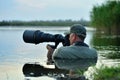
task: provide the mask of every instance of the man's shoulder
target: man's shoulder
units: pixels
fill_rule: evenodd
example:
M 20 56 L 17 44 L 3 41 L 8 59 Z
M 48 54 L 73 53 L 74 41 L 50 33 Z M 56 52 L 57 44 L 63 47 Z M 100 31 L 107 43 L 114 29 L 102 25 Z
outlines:
M 89 52 L 97 53 L 95 49 L 93 48 L 91 48 L 83 46 L 76 46 L 73 45 L 69 46 L 64 46 L 57 49 L 58 51 L 67 52 L 75 52 L 73 53 L 77 52 L 81 53 L 79 52 L 84 52 L 91 53 Z
M 55 56 L 63 58 L 69 58 L 73 59 L 82 58 L 93 58 L 97 57 L 97 53 L 95 49 L 92 49 L 88 47 L 82 46 L 78 46 L 70 45 L 72 46 L 67 46 L 58 48 L 55 52 L 54 55 Z

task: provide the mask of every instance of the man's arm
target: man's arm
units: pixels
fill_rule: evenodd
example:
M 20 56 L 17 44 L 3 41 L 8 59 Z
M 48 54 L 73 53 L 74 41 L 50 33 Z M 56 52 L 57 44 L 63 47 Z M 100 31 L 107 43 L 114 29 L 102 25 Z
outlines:
M 55 49 L 53 49 L 51 45 L 48 44 L 46 47 L 48 51 L 47 56 L 47 64 L 52 64 L 53 63 L 52 56 Z

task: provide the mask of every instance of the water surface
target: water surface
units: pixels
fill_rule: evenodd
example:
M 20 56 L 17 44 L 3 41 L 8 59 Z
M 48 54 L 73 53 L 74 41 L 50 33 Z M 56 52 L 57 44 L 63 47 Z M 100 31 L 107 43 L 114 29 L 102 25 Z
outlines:
M 37 45 L 33 44 L 25 43 L 23 40 L 23 32 L 26 30 L 40 30 L 46 33 L 55 34 L 60 34 L 64 35 L 64 31 L 65 32 L 69 30 L 69 27 L 49 27 L 21 27 L 23 28 L 17 27 L 13 27 L 15 28 L 9 27 L 1 27 L 0 30 L 0 80 L 55 80 L 55 78 L 53 77 L 48 76 L 34 77 L 25 77 L 22 71 L 23 66 L 24 64 L 29 62 L 32 63 L 38 62 L 43 65 L 47 67 L 53 67 L 55 66 L 50 66 L 46 65 L 47 58 L 46 57 L 47 53 L 46 44 L 55 44 L 50 42 L 48 43 L 41 43 Z M 115 51 L 117 49 L 119 52 L 119 48 L 118 48 L 114 45 L 115 48 L 113 49 L 107 45 L 107 44 L 111 42 L 106 43 L 108 42 L 104 42 L 109 40 L 108 39 L 108 37 L 102 37 L 102 40 L 98 39 L 94 37 L 93 37 L 95 30 L 91 28 L 87 28 L 87 36 L 85 40 L 86 43 L 92 47 L 94 46 L 97 50 L 98 48 L 98 54 L 104 53 L 104 54 L 109 52 L 111 51 Z M 107 65 L 111 65 L 114 66 L 114 65 L 119 63 L 120 61 L 119 59 L 114 59 L 116 60 L 111 59 L 107 59 L 103 57 L 99 56 L 99 59 L 96 66 L 100 67 L 103 64 Z M 116 40 L 112 41 L 111 43 L 119 44 L 117 41 L 118 41 L 118 38 L 116 42 Z M 58 47 L 62 46 L 62 44 L 61 43 Z M 106 49 L 106 45 L 108 48 L 109 49 Z M 107 38 L 107 39 L 103 39 L 103 38 Z M 98 38 L 100 38 L 99 35 Z M 89 70 L 88 73 L 90 73 Z M 90 70 L 91 72 L 91 69 Z
M 52 27 L 51 28 L 45 27 L 46 28 L 40 27 L 41 28 L 34 27 L 36 28 L 28 27 L 23 27 L 21 28 L 17 27 L 11 28 L 13 27 L 1 27 L 0 30 L 0 80 L 23 80 L 28 79 L 23 75 L 22 68 L 25 63 L 32 62 L 39 62 L 41 64 L 46 65 L 47 58 L 46 57 L 47 50 L 46 48 L 46 44 L 49 44 L 47 43 L 41 43 L 37 45 L 26 43 L 24 42 L 22 38 L 23 38 L 23 33 L 26 29 L 29 30 L 40 30 L 47 33 L 54 34 L 60 34 L 64 35 L 63 33 L 68 30 L 69 30 L 69 27 L 64 27 L 60 28 Z M 35 78 L 33 77 L 29 79 L 34 80 L 44 80 L 42 79 L 48 80 L 52 80 L 54 79 L 46 76 L 42 76 L 42 77 Z M 92 39 L 93 32 L 89 31 L 87 36 L 86 43 L 90 44 L 90 40 Z M 48 43 L 50 44 L 54 44 L 55 43 Z M 62 46 L 60 43 L 59 47 Z

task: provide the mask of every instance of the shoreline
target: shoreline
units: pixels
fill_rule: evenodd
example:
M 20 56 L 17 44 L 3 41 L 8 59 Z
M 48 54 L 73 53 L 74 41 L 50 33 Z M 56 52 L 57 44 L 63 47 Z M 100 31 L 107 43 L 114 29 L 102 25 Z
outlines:
M 66 31 L 67 29 L 67 32 L 70 28 L 70 26 L 0 26 L 0 30 L 7 30 L 5 29 L 10 30 L 26 30 L 24 29 L 33 30 L 44 30 L 48 31 L 49 30 L 54 30 L 52 31 L 57 30 L 63 30 L 61 31 L 65 30 Z M 85 26 L 87 31 L 95 31 L 97 29 L 92 27 L 87 27 Z

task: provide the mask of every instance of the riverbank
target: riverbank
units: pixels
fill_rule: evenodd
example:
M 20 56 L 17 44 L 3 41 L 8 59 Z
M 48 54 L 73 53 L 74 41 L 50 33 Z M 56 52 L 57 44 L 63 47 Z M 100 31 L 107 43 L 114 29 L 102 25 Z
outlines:
M 1 21 L 0 22 L 0 26 L 14 26 L 12 27 L 17 26 L 69 26 L 75 24 L 81 24 L 87 26 L 89 26 L 90 22 L 91 21 L 82 20 L 84 19 L 79 20 L 75 21 L 77 20 L 72 20 L 68 19 L 70 20 L 56 20 L 48 21 L 50 20 L 45 21 L 41 20 L 37 21 L 38 20 L 34 21 L 16 21 L 18 20 L 14 21 L 3 21 L 5 20 Z

